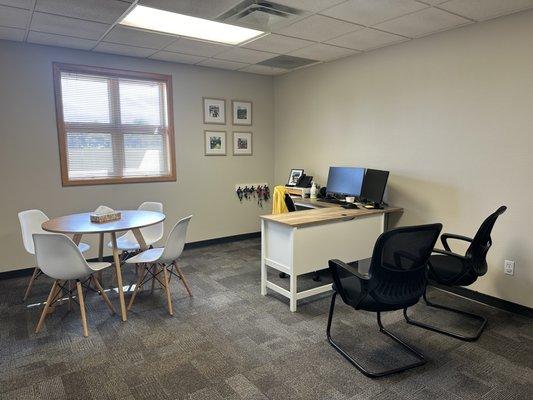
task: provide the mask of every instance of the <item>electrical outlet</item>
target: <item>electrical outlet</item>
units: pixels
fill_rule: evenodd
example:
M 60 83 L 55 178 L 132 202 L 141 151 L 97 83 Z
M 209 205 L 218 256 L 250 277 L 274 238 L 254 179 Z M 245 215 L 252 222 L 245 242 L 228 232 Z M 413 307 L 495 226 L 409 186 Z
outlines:
M 511 260 L 505 260 L 504 263 L 504 273 L 507 275 L 514 275 L 514 272 L 515 262 Z

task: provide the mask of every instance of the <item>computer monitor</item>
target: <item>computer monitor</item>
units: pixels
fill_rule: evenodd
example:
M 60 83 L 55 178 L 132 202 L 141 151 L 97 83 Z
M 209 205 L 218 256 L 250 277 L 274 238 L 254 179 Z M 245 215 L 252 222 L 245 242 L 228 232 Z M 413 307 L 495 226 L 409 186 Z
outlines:
M 367 169 L 365 175 L 362 186 L 361 193 L 361 198 L 377 203 L 381 203 L 383 199 L 383 195 L 385 190 L 389 174 L 389 171 L 385 171 L 372 169 Z
M 327 192 L 333 194 L 347 196 L 360 196 L 362 184 L 365 170 L 364 168 L 350 167 L 330 167 L 327 182 Z

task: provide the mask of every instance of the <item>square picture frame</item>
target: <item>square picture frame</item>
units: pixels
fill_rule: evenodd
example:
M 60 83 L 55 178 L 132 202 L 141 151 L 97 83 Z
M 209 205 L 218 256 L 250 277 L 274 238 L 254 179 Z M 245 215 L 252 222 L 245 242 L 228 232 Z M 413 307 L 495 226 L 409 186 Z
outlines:
M 291 171 L 286 186 L 292 187 L 296 186 L 299 180 L 304 173 L 304 169 L 291 169 Z
M 233 125 L 239 125 L 252 126 L 252 107 L 253 105 L 251 101 L 239 100 L 232 100 L 232 105 Z
M 226 145 L 226 141 L 227 131 L 204 130 L 204 146 L 205 156 L 227 156 Z
M 243 132 L 233 131 L 233 156 L 253 156 L 253 136 L 252 132 Z
M 226 99 L 203 97 L 203 112 L 204 124 L 226 125 Z

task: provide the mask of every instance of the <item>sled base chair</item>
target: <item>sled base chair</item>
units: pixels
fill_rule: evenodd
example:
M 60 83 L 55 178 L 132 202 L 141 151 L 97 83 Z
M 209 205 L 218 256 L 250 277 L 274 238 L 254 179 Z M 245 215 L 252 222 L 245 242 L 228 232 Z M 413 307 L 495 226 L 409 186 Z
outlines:
M 35 233 L 48 233 L 41 228 L 43 223 L 49 220 L 45 213 L 40 210 L 34 209 L 20 212 L 18 216 L 21 228 L 23 243 L 26 251 L 31 255 L 35 255 L 35 249 L 32 235 Z M 43 273 L 40 269 L 36 267 L 28 283 L 23 299 L 23 301 L 26 301 L 31 292 L 34 282 Z M 89 245 L 85 243 L 80 243 L 78 246 L 82 253 L 90 249 Z
M 423 365 L 426 361 L 423 355 L 389 331 L 385 329 L 381 321 L 381 312 L 406 309 L 417 303 L 424 292 L 427 282 L 426 273 L 427 263 L 442 227 L 441 223 L 426 225 L 397 228 L 382 234 L 378 237 L 371 258 L 353 262 L 347 264 L 339 260 L 329 260 L 329 266 L 333 279 L 333 293 L 329 313 L 326 332 L 329 343 L 345 358 L 354 366 L 365 375 L 372 378 L 382 377 L 401 372 Z M 334 341 L 331 336 L 331 329 L 337 293 L 344 302 L 356 310 L 363 310 L 377 313 L 377 322 L 380 332 L 391 338 L 417 359 L 414 363 L 382 371 L 371 371 L 364 367 L 362 363 L 351 356 Z
M 434 254 L 430 258 L 428 264 L 428 273 L 430 283 L 434 282 L 440 285 L 450 287 L 470 285 L 487 272 L 486 255 L 492 244 L 491 233 L 497 218 L 506 211 L 507 207 L 501 206 L 483 222 L 473 239 L 462 235 L 447 233 L 441 234 L 441 241 L 445 250 L 433 249 Z M 404 309 L 404 317 L 409 324 L 449 336 L 464 341 L 475 341 L 480 337 L 488 322 L 486 318 L 482 316 L 431 302 L 427 297 L 427 292 L 422 295 L 427 306 L 444 310 L 468 317 L 479 322 L 476 332 L 470 336 L 436 327 L 410 318 Z M 448 242 L 449 238 L 471 243 L 464 255 L 452 252 Z
M 181 255 L 185 244 L 187 231 L 189 223 L 193 215 L 180 219 L 171 230 L 164 248 L 152 248 L 127 259 L 126 263 L 136 265 L 142 267 L 142 271 L 139 275 L 135 288 L 128 305 L 128 310 L 130 310 L 139 291 L 144 285 L 151 281 L 151 292 L 153 292 L 156 281 L 160 283 L 166 294 L 168 312 L 172 317 L 173 311 L 170 289 L 170 281 L 172 276 L 174 276 L 183 283 L 190 297 L 193 295 L 185 277 L 177 264 L 177 260 Z
M 49 312 L 51 306 L 62 299 L 64 291 L 68 297 L 69 311 L 73 300 L 79 305 L 83 332 L 83 336 L 87 337 L 89 335 L 87 322 L 83 289 L 95 291 L 100 294 L 112 313 L 115 314 L 115 309 L 94 274 L 112 265 L 106 262 L 86 262 L 80 250 L 70 238 L 62 234 L 34 234 L 35 253 L 38 267 L 46 275 L 54 279 L 53 284 L 47 299 L 35 331 L 36 333 L 40 331 Z M 71 285 L 75 281 L 75 290 Z

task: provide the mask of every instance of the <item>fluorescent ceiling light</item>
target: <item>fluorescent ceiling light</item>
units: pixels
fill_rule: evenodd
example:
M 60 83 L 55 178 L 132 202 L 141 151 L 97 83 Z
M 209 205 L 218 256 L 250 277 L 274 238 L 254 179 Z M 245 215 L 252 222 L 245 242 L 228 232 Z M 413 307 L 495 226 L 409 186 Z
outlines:
M 161 32 L 227 44 L 237 45 L 264 34 L 262 31 L 241 27 L 209 20 L 166 11 L 140 5 L 136 5 L 123 19 L 120 24 L 136 28 L 145 29 L 153 31 Z

